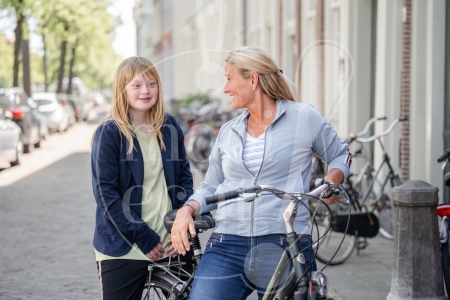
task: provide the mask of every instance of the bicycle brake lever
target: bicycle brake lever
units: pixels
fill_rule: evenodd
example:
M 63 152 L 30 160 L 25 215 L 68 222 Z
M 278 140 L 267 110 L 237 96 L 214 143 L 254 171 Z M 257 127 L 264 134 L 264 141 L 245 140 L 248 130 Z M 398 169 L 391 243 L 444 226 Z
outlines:
M 346 198 L 348 197 L 342 197 L 345 195 L 345 191 L 343 191 L 340 185 L 332 184 L 331 184 L 329 189 L 323 192 L 322 198 L 326 199 L 334 195 L 338 196 L 340 198 L 338 202 L 345 205 L 349 205 L 350 203 L 349 199 Z

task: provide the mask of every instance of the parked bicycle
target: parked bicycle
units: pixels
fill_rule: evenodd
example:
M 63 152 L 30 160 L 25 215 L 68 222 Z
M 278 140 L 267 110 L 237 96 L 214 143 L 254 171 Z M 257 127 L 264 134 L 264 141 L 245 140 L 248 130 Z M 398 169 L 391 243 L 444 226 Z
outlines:
M 297 211 L 298 205 L 306 205 L 303 200 L 318 201 L 316 207 L 329 207 L 321 200 L 320 195 L 327 197 L 332 194 L 337 195 L 341 198 L 341 205 L 348 205 L 349 201 L 347 194 L 341 185 L 325 183 L 309 193 L 288 193 L 265 185 L 248 187 L 206 197 L 206 203 L 210 204 L 225 201 L 222 205 L 242 201 L 250 202 L 267 193 L 272 193 L 282 200 L 291 201 L 284 213 L 284 220 L 287 232 L 286 236 L 287 246 L 283 254 L 263 297 L 264 300 L 281 299 L 297 299 L 301 300 L 314 299 L 332 299 L 327 297 L 327 278 L 321 271 L 312 271 L 306 267 L 303 251 L 307 249 L 301 249 L 300 240 L 301 236 L 294 231 L 293 226 Z M 171 258 L 167 264 L 162 264 L 155 262 L 149 263 L 149 278 L 143 299 L 189 299 L 189 293 L 195 274 L 196 269 L 202 257 L 200 243 L 198 235 L 189 238 L 190 244 L 194 251 L 193 272 L 190 274 L 182 269 L 183 264 L 178 258 L 173 262 Z M 215 227 L 215 222 L 209 213 L 198 217 L 194 220 L 197 233 Z M 164 221 L 166 228 L 170 231 L 174 221 L 177 209 L 167 213 Z M 316 210 L 310 213 L 314 221 Z M 288 275 L 283 279 L 283 275 L 289 267 Z M 319 240 L 324 237 L 319 235 Z
M 440 228 L 440 237 L 441 249 L 442 267 L 443 273 L 445 286 L 448 294 L 450 290 L 450 265 L 449 244 L 450 218 L 450 204 L 447 200 L 446 202 L 438 206 L 437 211 L 438 215 L 442 218 L 442 222 Z M 442 156 L 437 159 L 437 162 L 442 163 L 442 168 L 443 170 L 449 161 L 450 163 L 450 149 L 447 149 Z M 450 187 L 450 171 L 444 175 L 444 182 L 445 186 Z
M 365 138 L 362 137 L 376 121 L 384 120 L 384 118 L 371 118 L 363 130 L 356 135 L 352 135 L 347 141 L 350 145 L 354 140 L 360 144 L 360 148 L 355 152 L 354 157 L 364 157 L 366 162 L 355 180 L 353 175 L 349 176 L 344 185 L 350 199 L 351 206 L 354 211 L 351 215 L 351 220 L 348 226 L 347 235 L 344 240 L 344 232 L 347 227 L 346 215 L 348 214 L 348 208 L 336 205 L 331 212 L 321 209 L 316 216 L 316 220 L 319 225 L 319 229 L 322 233 L 331 225 L 331 232 L 320 243 L 325 249 L 317 254 L 317 258 L 320 262 L 332 265 L 342 264 L 351 256 L 355 248 L 359 251 L 364 249 L 368 246 L 367 238 L 373 238 L 379 233 L 388 238 L 393 239 L 394 230 L 393 213 L 393 206 L 391 202 L 391 188 L 401 184 L 400 178 L 392 167 L 389 156 L 382 143 L 381 138 L 389 134 L 399 122 L 406 121 L 408 117 L 401 117 L 397 119 L 382 133 Z M 383 151 L 383 159 L 380 165 L 375 169 L 365 151 L 362 145 L 377 140 Z M 343 239 L 342 246 L 337 254 L 328 249 L 334 249 Z M 382 174 L 383 168 L 388 169 Z M 330 223 L 333 218 L 334 222 Z

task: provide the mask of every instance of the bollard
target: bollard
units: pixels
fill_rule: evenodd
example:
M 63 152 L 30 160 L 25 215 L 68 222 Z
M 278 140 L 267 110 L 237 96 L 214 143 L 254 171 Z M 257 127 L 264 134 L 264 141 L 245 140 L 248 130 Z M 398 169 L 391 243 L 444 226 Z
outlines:
M 392 273 L 391 290 L 386 300 L 418 299 L 423 300 L 447 299 L 444 292 L 444 287 L 441 260 L 437 210 L 438 200 L 438 188 L 420 180 L 408 181 L 392 190 L 392 198 L 395 209 L 395 215 L 396 227 L 394 241 L 394 257 Z

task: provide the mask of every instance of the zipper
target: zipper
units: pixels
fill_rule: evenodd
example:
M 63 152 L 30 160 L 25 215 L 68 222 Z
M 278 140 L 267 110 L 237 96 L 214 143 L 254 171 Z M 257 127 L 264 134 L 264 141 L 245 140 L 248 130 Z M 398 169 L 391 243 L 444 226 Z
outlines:
M 250 230 L 250 237 L 253 237 L 253 233 L 254 207 L 254 201 L 252 201 L 251 204 L 251 211 Z M 254 179 L 254 185 L 256 185 L 257 180 L 257 176 L 254 176 L 252 172 L 248 169 L 244 163 L 243 158 L 243 150 L 241 153 L 241 160 L 244 167 L 253 177 Z M 244 144 L 244 142 L 242 136 L 233 128 L 231 129 L 240 137 L 242 144 L 244 150 L 245 145 Z M 263 156 L 264 158 L 264 155 Z M 258 172 L 259 174 L 259 171 Z
M 254 185 L 257 185 L 258 177 L 260 173 L 264 163 L 265 154 L 266 150 L 266 142 L 267 138 L 265 136 L 264 145 L 264 150 L 263 157 L 260 168 L 257 173 L 256 176 L 253 176 L 253 173 L 251 173 L 245 165 L 243 161 L 243 152 L 242 150 L 241 159 L 242 163 L 247 170 L 253 177 L 254 179 Z M 254 214 L 255 206 L 254 201 L 252 201 L 251 206 L 251 210 L 250 231 L 250 237 L 253 237 L 254 225 Z M 273 124 L 285 113 L 283 111 L 278 117 L 274 118 L 274 119 L 268 127 L 265 132 L 266 133 L 272 125 Z M 233 127 L 232 129 L 240 138 L 244 149 L 245 145 L 242 137 Z

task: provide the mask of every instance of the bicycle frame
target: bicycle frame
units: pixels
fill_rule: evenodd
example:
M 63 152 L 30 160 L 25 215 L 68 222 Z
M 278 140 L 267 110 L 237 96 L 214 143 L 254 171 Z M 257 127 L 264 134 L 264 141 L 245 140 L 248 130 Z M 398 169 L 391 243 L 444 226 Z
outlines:
M 391 180 L 391 186 L 394 186 L 395 174 L 395 172 L 392 167 L 390 163 L 390 159 L 386 151 L 383 154 L 383 158 L 382 162 L 375 173 L 372 175 L 374 175 L 372 180 L 365 194 L 361 203 L 360 204 L 361 207 L 366 205 L 366 203 L 374 187 L 375 183 L 375 182 L 380 180 L 380 174 L 382 169 L 385 164 L 388 166 L 388 171 L 387 173 L 382 180 L 380 191 L 378 191 L 378 193 L 374 201 L 374 203 L 369 204 L 373 204 L 380 200 L 386 188 L 388 181 Z M 397 182 L 395 183 L 399 184 L 401 183 Z
M 301 297 L 298 299 L 308 299 L 309 279 L 308 273 L 306 269 L 304 256 L 300 244 L 300 237 L 295 233 L 286 235 L 286 240 L 287 244 L 286 249 L 283 253 L 279 263 L 269 284 L 264 294 L 263 300 L 282 299 L 287 299 L 288 296 L 294 296 L 294 293 Z M 293 265 L 291 270 L 285 279 L 284 284 L 280 287 L 279 285 L 283 275 L 288 267 L 291 260 Z M 292 259 L 296 257 L 298 259 Z
M 301 200 L 296 200 L 292 199 L 285 211 L 284 216 L 284 220 L 287 232 L 286 239 L 287 246 L 283 254 L 264 294 L 263 300 L 282 299 L 286 299 L 290 296 L 296 299 L 303 300 L 308 300 L 309 283 L 311 279 L 305 264 L 305 258 L 301 248 L 300 240 L 301 236 L 297 235 L 293 228 L 294 221 L 296 216 L 298 205 Z M 315 294 L 310 297 L 315 300 L 317 292 L 321 296 L 326 296 L 326 278 L 321 272 L 315 272 L 316 278 L 318 273 L 320 273 L 319 277 L 323 278 L 320 283 L 320 288 L 316 289 L 312 288 L 311 292 Z M 279 286 L 281 280 L 290 262 L 292 262 L 292 268 L 281 286 Z M 318 285 L 317 281 L 314 286 Z
M 399 122 L 407 120 L 406 116 L 397 119 L 391 124 L 387 130 L 380 134 L 368 138 L 364 138 L 356 137 L 355 140 L 361 143 L 365 143 L 373 141 L 377 139 L 383 152 L 383 159 L 381 163 L 376 172 L 375 171 L 372 173 L 373 177 L 366 192 L 363 196 L 363 199 L 360 203 L 358 200 L 358 205 L 360 209 L 364 206 L 368 205 L 367 201 L 373 189 L 376 181 L 381 182 L 381 186 L 380 190 L 374 200 L 373 203 L 369 203 L 370 205 L 374 204 L 380 200 L 383 195 L 383 191 L 387 190 L 389 198 L 390 191 L 387 187 L 388 180 L 391 180 L 391 186 L 400 185 L 401 183 L 392 166 L 390 162 L 390 158 L 383 145 L 380 138 L 390 133 L 396 125 Z M 356 188 L 360 184 L 362 180 L 362 176 L 366 173 L 368 168 L 370 168 L 370 164 L 371 163 L 367 162 L 364 167 L 361 173 L 355 186 Z M 387 174 L 383 177 L 379 176 L 385 164 L 388 168 Z M 375 206 L 374 206 L 371 211 L 375 211 Z

